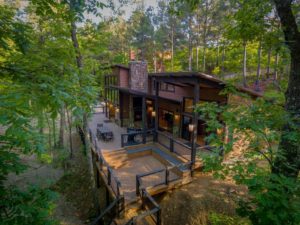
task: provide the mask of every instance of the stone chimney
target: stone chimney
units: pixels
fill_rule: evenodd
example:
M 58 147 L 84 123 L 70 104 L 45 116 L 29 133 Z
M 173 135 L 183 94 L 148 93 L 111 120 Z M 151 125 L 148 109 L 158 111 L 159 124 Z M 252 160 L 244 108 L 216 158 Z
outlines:
M 147 93 L 148 91 L 148 79 L 147 62 L 141 61 L 131 61 L 129 64 L 130 71 L 129 84 L 130 89 L 138 91 Z

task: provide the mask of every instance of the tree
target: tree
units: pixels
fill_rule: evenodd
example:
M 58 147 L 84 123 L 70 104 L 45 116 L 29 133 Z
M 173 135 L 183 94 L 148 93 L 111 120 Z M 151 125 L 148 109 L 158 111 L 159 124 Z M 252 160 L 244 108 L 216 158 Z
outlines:
M 283 33 L 284 31 L 285 42 L 290 51 L 291 63 L 288 86 L 285 96 L 286 98 L 285 108 L 289 115 L 287 122 L 283 127 L 281 139 L 278 150 L 278 154 L 276 158 L 275 163 L 272 169 L 273 173 L 277 174 L 281 174 L 285 176 L 297 178 L 300 168 L 300 130 L 299 126 L 300 106 L 300 94 L 299 90 L 300 84 L 300 34 L 291 6 L 293 1 L 289 0 L 285 1 L 281 0 L 274 0 L 277 12 L 281 22 Z

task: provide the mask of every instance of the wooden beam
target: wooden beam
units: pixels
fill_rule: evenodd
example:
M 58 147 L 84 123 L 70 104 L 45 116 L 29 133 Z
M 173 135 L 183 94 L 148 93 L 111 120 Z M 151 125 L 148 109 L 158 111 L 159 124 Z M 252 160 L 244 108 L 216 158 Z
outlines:
M 157 143 L 157 139 L 158 123 L 159 122 L 158 119 L 159 121 L 158 117 L 159 119 L 158 115 L 159 117 L 158 112 L 158 103 L 159 87 L 159 83 L 156 79 L 154 80 L 156 89 L 155 90 L 155 137 L 154 139 Z
M 196 157 L 196 153 L 197 135 L 198 117 L 199 117 L 198 113 L 194 111 L 193 115 L 193 119 L 192 119 L 194 127 L 194 129 L 192 135 L 192 149 L 191 153 L 192 169 L 192 171 L 195 165 Z M 199 94 L 200 94 L 199 82 L 196 82 L 194 88 L 194 96 L 193 103 L 195 107 L 197 103 L 198 103 L 200 98 Z
M 146 100 L 145 96 L 143 97 L 142 98 L 142 121 L 143 137 L 143 142 L 145 145 L 146 141 Z

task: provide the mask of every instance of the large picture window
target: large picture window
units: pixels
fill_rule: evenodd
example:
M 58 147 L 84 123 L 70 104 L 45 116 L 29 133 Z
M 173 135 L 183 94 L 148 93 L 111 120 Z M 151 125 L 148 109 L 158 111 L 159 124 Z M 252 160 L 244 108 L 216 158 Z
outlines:
M 159 128 L 162 130 L 164 130 L 172 133 L 173 126 L 174 120 L 174 113 L 171 111 L 170 111 L 163 109 L 159 109 Z
M 194 109 L 193 106 L 194 103 L 193 98 L 191 98 L 185 97 L 184 100 L 184 112 L 192 113 Z

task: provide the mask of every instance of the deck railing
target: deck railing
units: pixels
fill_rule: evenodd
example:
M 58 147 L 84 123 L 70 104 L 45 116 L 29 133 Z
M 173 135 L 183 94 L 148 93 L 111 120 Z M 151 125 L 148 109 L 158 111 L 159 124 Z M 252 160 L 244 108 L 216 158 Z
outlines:
M 112 169 L 109 165 L 105 160 L 99 147 L 98 146 L 95 135 L 89 129 L 90 136 L 90 140 L 95 150 L 98 155 L 98 160 L 95 162 L 100 164 L 99 165 L 100 170 L 104 175 L 105 176 L 107 185 L 110 186 L 116 197 L 123 195 L 123 194 L 121 191 L 121 184 L 117 177 L 115 175 Z
M 163 133 L 164 132 L 157 131 L 157 142 L 166 148 L 170 150 L 168 151 L 175 153 L 185 159 L 189 161 L 191 160 L 191 147 L 181 142 L 170 136 Z
M 111 224 L 116 216 L 119 216 L 123 210 L 124 209 L 119 206 L 122 205 L 124 201 L 124 196 L 119 196 L 107 207 L 104 210 L 100 215 L 96 217 L 92 223 L 89 225 L 102 225 Z
M 142 189 L 144 188 L 148 190 L 151 190 L 151 188 L 154 188 L 160 185 L 167 185 L 174 181 L 178 180 L 182 179 L 181 178 L 178 173 L 179 171 L 183 172 L 184 171 L 191 171 L 191 167 L 192 163 L 189 161 L 190 162 L 183 163 L 176 165 L 166 167 L 168 168 L 155 170 L 145 173 L 136 175 L 136 195 L 140 195 Z
M 148 218 L 146 217 L 150 217 L 153 221 L 155 225 L 161 225 L 161 209 L 157 202 L 154 199 L 147 191 L 144 187 L 143 189 L 141 189 L 140 195 L 142 202 L 142 208 L 148 210 L 143 213 L 130 219 L 125 225 L 135 225 L 140 224 L 139 221 L 143 222 L 142 221 L 142 220 Z
M 121 147 L 143 144 L 151 142 L 153 142 L 155 137 L 155 133 L 153 129 L 145 131 L 139 131 L 122 134 L 121 135 Z

